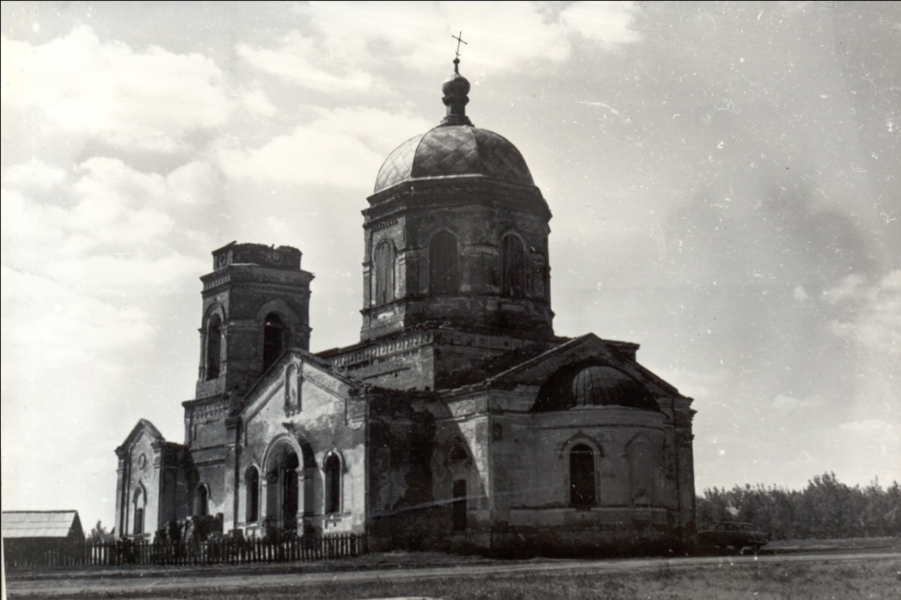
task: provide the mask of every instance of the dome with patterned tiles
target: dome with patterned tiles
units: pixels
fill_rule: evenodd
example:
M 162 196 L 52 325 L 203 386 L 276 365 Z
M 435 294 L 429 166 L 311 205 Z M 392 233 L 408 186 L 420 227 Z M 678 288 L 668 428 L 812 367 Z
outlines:
M 374 191 L 378 193 L 402 182 L 419 179 L 447 178 L 462 176 L 480 176 L 523 185 L 534 185 L 532 177 L 523 157 L 517 148 L 505 138 L 489 130 L 474 127 L 465 114 L 465 106 L 468 102 L 469 82 L 458 73 L 459 60 L 455 60 L 455 73 L 443 84 L 443 101 L 447 108 L 447 115 L 439 126 L 406 141 L 389 154 L 378 174 Z

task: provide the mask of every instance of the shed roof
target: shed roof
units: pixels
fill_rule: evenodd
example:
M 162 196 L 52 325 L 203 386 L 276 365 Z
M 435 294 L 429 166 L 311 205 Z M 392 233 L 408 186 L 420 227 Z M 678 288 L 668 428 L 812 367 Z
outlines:
M 26 538 L 66 538 L 74 526 L 81 530 L 80 522 L 77 511 L 73 510 L 64 511 L 2 511 L 2 535 L 3 539 Z

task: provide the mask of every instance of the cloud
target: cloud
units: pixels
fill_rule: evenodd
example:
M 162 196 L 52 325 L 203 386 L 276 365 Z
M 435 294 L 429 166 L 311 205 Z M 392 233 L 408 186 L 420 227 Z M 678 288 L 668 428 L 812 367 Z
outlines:
M 561 13 L 561 20 L 571 29 L 577 31 L 586 38 L 599 42 L 608 48 L 618 45 L 635 43 L 641 39 L 640 33 L 632 28 L 637 16 L 642 13 L 636 2 L 575 2 Z
M 179 203 L 205 206 L 213 204 L 223 193 L 223 177 L 211 164 L 201 161 L 193 161 L 175 169 L 166 176 L 167 191 L 166 198 Z
M 222 187 L 219 175 L 211 165 L 196 161 L 178 167 L 167 175 L 139 172 L 118 159 L 94 156 L 76 167 L 70 173 L 32 161 L 6 169 L 2 192 L 2 240 L 4 264 L 16 270 L 42 276 L 78 289 L 100 291 L 119 290 L 129 294 L 141 289 L 167 287 L 204 269 L 192 251 L 193 243 L 178 243 L 191 231 L 175 224 L 213 201 Z M 43 174 L 53 172 L 54 188 Z M 30 193 L 38 187 L 42 187 L 40 195 Z M 189 250 L 185 255 L 180 252 L 180 247 Z
M 343 65 L 341 59 L 335 59 L 331 53 L 316 45 L 312 39 L 303 37 L 299 32 L 295 31 L 290 33 L 280 48 L 276 49 L 253 47 L 247 44 L 238 44 L 236 53 L 251 65 L 263 71 L 315 90 L 326 92 L 364 92 L 376 87 L 386 91 L 387 87 L 383 81 L 377 81 L 370 73 Z M 328 68 L 323 69 L 319 64 Z
M 800 399 L 785 395 L 779 394 L 774 399 L 772 403 L 772 407 L 777 414 L 782 415 L 786 415 L 794 413 L 799 410 L 806 410 L 820 408 L 823 404 L 823 398 L 816 396 Z
M 120 42 L 100 40 L 89 27 L 79 26 L 64 37 L 39 45 L 2 38 L 3 104 L 20 110 L 35 111 L 45 119 L 44 128 L 89 136 L 110 144 L 167 152 L 185 147 L 184 136 L 195 130 L 219 126 L 227 120 L 234 106 L 223 74 L 213 61 L 197 53 L 179 55 L 154 46 L 140 53 Z
M 811 298 L 802 285 L 797 285 L 793 290 L 792 295 L 795 300 L 799 302 L 803 302 Z
M 317 109 L 318 119 L 307 125 L 296 127 L 291 133 L 277 137 L 259 148 L 248 150 L 238 146 L 220 147 L 215 151 L 222 171 L 235 179 L 299 185 L 334 185 L 342 187 L 369 187 L 371 175 L 377 172 L 386 154 L 405 139 L 428 129 L 433 125 L 421 119 L 407 117 L 372 108 L 346 108 L 333 110 Z
M 272 117 L 277 113 L 277 109 L 272 103 L 263 90 L 255 89 L 243 92 L 242 99 L 244 106 L 253 113 L 266 117 Z
M 853 299 L 859 297 L 865 279 L 862 275 L 856 274 L 850 274 L 842 279 L 841 283 L 827 289 L 823 292 L 824 299 L 831 304 L 835 304 L 844 300 Z
M 239 44 L 238 55 L 258 69 L 313 90 L 325 92 L 389 92 L 385 79 L 373 74 L 389 65 L 400 63 L 403 67 L 432 71 L 438 65 L 449 65 L 454 42 L 449 36 L 463 30 L 463 38 L 475 49 L 471 52 L 463 45 L 465 69 L 472 76 L 493 72 L 546 67 L 561 63 L 570 57 L 575 43 L 595 42 L 607 49 L 638 41 L 642 36 L 633 27 L 641 10 L 634 2 L 577 2 L 561 9 L 548 3 L 526 2 L 515 3 L 497 2 L 462 3 L 458 2 L 421 2 L 398 5 L 364 2 L 346 2 L 339 5 L 326 2 L 311 2 L 298 9 L 311 26 L 311 31 L 291 31 L 276 49 Z
M 62 184 L 68 178 L 65 170 L 47 164 L 34 157 L 29 162 L 17 165 L 12 165 L 3 172 L 2 180 L 3 184 L 41 192 L 50 190 Z
M 901 350 L 901 270 L 896 270 L 889 273 L 874 285 L 867 285 L 859 276 L 849 275 L 837 286 L 825 292 L 826 297 L 833 303 L 842 302 L 849 304 L 847 317 L 831 322 L 831 329 L 836 334 L 856 341 L 859 345 L 885 360 L 890 364 L 896 364 Z
M 223 170 L 232 178 L 239 180 L 265 181 L 279 184 L 357 186 L 362 185 L 361 173 L 375 172 L 382 159 L 352 135 L 323 132 L 307 126 L 300 126 L 288 135 L 279 136 L 258 149 L 248 151 L 241 148 L 221 148 L 218 152 L 218 158 Z
M 371 107 L 351 107 L 353 108 L 317 109 L 318 119 L 311 125 L 317 130 L 349 135 L 359 138 L 369 147 L 386 155 L 404 141 L 417 134 L 426 132 L 437 124 L 421 118 L 391 113 Z
M 113 361 L 97 362 L 98 353 L 113 351 L 138 343 L 144 343 L 154 336 L 154 330 L 145 311 L 132 307 L 119 307 L 82 293 L 72 287 L 49 279 L 2 266 L 2 315 L 4 383 L 7 375 L 31 377 L 30 372 L 40 370 L 46 366 L 72 368 L 100 368 L 111 369 L 126 368 Z

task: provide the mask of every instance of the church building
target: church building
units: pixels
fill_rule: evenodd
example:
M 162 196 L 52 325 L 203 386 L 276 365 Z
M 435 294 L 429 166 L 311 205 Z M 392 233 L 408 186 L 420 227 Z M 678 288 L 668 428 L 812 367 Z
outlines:
M 447 114 L 436 127 L 401 144 L 384 160 L 364 214 L 363 309 L 360 341 L 349 346 L 311 354 L 309 313 L 311 273 L 302 269 L 299 249 L 235 242 L 212 252 L 212 271 L 203 276 L 199 367 L 195 398 L 184 402 L 184 443 L 168 441 L 150 422 L 141 419 L 117 450 L 116 531 L 128 538 L 151 539 L 175 522 L 217 519 L 223 533 L 242 536 L 367 534 L 371 548 L 469 549 L 499 551 L 533 548 L 560 553 L 597 550 L 629 544 L 679 544 L 693 539 L 695 522 L 691 400 L 636 361 L 637 343 L 605 339 L 590 333 L 572 339 L 554 334 L 549 254 L 550 210 L 518 149 L 498 133 L 473 126 L 466 113 L 470 84 L 459 72 L 459 58 L 442 91 Z

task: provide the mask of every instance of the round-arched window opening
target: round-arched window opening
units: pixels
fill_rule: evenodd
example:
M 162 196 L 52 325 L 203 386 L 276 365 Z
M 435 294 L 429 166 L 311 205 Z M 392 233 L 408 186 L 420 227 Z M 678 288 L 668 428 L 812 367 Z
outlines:
M 460 463 L 467 461 L 469 457 L 465 450 L 459 445 L 456 445 L 451 451 L 448 455 L 448 463 L 452 465 Z
M 200 484 L 197 489 L 195 494 L 194 511 L 194 516 L 207 516 L 209 513 L 208 503 L 209 499 L 209 491 L 205 484 Z
M 287 348 L 288 344 L 288 328 L 281 318 L 277 313 L 272 312 L 266 315 L 264 322 L 263 367 L 263 372 L 269 369 L 272 365 Z
M 594 451 L 588 446 L 584 444 L 580 444 L 573 447 L 569 454 L 570 468 L 570 501 L 572 506 L 582 508 L 596 505 L 596 488 Z
M 523 243 L 517 236 L 511 234 L 504 237 L 502 241 L 502 295 L 510 297 L 522 297 L 526 295 L 525 254 Z
M 374 262 L 375 264 L 375 285 L 374 296 L 375 304 L 380 305 L 388 303 L 394 300 L 395 296 L 395 253 L 393 245 L 387 240 L 380 243 L 375 252 Z
M 260 481 L 259 472 L 255 466 L 250 466 L 245 473 L 246 507 L 246 523 L 252 523 L 259 520 L 260 494 Z
M 209 319 L 206 335 L 206 360 L 205 379 L 210 380 L 218 378 L 220 374 L 221 368 L 222 332 L 222 323 L 220 315 L 216 314 Z
M 337 514 L 341 512 L 341 463 L 339 458 L 334 454 L 330 454 L 325 462 L 325 481 L 326 503 L 325 510 L 326 514 Z

